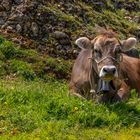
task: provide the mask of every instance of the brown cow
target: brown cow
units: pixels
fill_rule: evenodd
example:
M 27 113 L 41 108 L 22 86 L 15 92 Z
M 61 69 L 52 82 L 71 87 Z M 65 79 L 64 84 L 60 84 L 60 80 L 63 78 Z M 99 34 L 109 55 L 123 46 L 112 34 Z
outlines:
M 82 98 L 91 99 L 96 99 L 98 96 L 98 100 L 101 101 L 105 102 L 110 101 L 122 101 L 128 99 L 129 95 L 129 90 L 133 88 L 135 88 L 139 94 L 140 97 L 140 59 L 130 57 L 124 54 L 123 52 L 133 47 L 136 43 L 136 39 L 131 37 L 126 40 L 121 41 L 120 42 L 112 31 L 106 31 L 96 37 L 92 40 L 90 40 L 86 37 L 82 37 L 76 40 L 76 44 L 82 49 L 77 58 L 74 64 L 72 71 L 71 80 L 69 86 L 70 90 L 70 94 L 75 95 Z

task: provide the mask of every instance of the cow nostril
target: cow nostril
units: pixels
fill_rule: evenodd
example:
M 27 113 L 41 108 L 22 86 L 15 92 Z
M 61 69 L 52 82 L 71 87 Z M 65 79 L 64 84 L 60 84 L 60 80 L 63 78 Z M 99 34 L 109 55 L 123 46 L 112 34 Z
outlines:
M 103 68 L 103 71 L 106 73 L 108 73 L 108 69 L 107 68 Z
M 112 70 L 112 74 L 115 74 L 116 70 L 116 68 L 113 68 Z

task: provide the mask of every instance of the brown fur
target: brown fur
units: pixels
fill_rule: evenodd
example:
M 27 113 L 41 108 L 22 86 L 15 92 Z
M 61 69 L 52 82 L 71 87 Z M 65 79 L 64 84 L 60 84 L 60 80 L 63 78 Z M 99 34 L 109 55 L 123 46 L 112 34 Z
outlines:
M 70 84 L 69 85 L 70 90 L 77 95 L 79 95 L 84 98 L 91 99 L 93 98 L 90 93 L 90 80 L 89 82 L 90 65 L 91 65 L 89 57 L 93 56 L 92 55 L 92 50 L 95 44 L 96 43 L 98 50 L 99 48 L 102 50 L 102 54 L 105 55 L 110 55 L 114 57 L 113 46 L 120 43 L 115 37 L 115 34 L 111 31 L 112 32 L 108 31 L 110 32 L 105 32 L 98 36 L 93 40 L 91 42 L 91 49 L 83 49 L 78 56 L 73 67 Z M 117 90 L 116 93 L 109 93 L 101 97 L 101 100 L 106 102 L 107 101 L 111 99 L 117 101 L 115 100 L 119 101 L 128 99 L 129 95 L 129 90 L 133 88 L 135 88 L 139 94 L 140 97 L 140 60 L 136 58 L 133 58 L 123 54 L 123 61 L 119 63 L 119 70 L 118 68 L 119 74 L 119 78 L 113 80 L 114 85 Z M 100 64 L 101 66 L 100 65 L 98 69 L 99 71 L 101 67 L 106 64 L 111 64 L 115 65 L 115 63 L 108 59 L 104 61 L 104 62 Z M 95 83 L 95 87 L 96 85 L 98 83 Z

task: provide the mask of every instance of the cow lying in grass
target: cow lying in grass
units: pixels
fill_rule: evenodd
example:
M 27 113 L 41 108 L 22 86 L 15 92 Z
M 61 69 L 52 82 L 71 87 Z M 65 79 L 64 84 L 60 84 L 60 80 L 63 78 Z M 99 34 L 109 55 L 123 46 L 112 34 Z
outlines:
M 129 56 L 124 53 L 125 50 L 126 52 L 136 44 L 136 39 L 131 37 L 126 40 L 121 41 L 116 37 L 114 32 L 110 31 L 105 31 L 99 35 L 92 40 L 90 40 L 86 37 L 82 37 L 76 40 L 76 44 L 82 49 L 77 58 L 74 64 L 72 71 L 71 80 L 69 86 L 70 90 L 70 94 L 72 94 L 82 98 L 91 99 L 96 99 L 98 96 L 98 100 L 101 101 L 105 102 L 112 101 L 123 101 L 127 99 L 128 99 L 130 90 L 131 89 L 135 88 L 137 91 L 140 98 L 140 61 L 138 58 L 134 58 Z

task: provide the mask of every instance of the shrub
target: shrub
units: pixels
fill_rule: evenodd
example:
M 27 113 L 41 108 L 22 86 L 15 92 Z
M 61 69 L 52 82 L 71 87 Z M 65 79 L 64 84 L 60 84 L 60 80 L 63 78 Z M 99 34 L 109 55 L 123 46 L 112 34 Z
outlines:
M 48 66 L 48 71 L 55 73 L 56 77 L 61 79 L 62 78 L 68 78 L 69 76 L 72 65 L 72 62 L 70 61 L 58 58 L 59 59 L 53 58 L 49 57 L 51 58 L 47 58 L 46 63 L 47 68 Z
M 31 65 L 26 62 L 19 60 L 14 59 L 10 61 L 10 65 L 9 70 L 10 68 L 11 72 L 15 73 L 20 76 L 20 75 L 24 77 L 25 79 L 29 80 L 33 80 L 35 77 L 35 75 L 31 67 Z
M 4 62 L 0 60 L 0 76 L 2 76 L 6 75 L 6 66 Z
M 5 41 L 3 37 L 1 35 L 0 37 L 0 44 L 1 44 Z
M 17 51 L 17 49 L 13 47 L 13 43 L 9 41 L 5 41 L 1 44 L 0 45 L 0 51 L 2 52 L 6 59 L 8 59 L 12 58 L 16 55 Z

